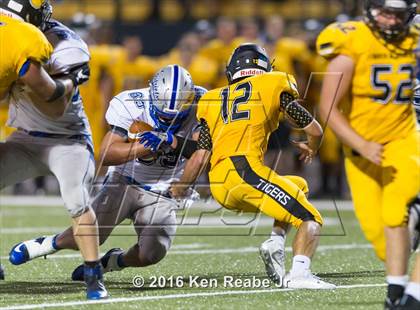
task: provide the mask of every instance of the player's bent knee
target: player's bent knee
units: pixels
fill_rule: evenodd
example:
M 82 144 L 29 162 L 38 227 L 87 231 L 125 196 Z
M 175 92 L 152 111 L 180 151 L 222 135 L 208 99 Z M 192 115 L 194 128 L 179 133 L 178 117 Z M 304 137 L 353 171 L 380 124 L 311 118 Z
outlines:
M 299 176 L 291 175 L 284 176 L 284 177 L 291 181 L 296 185 L 298 186 L 300 190 L 304 192 L 305 195 L 308 195 L 309 191 L 309 187 L 307 181 L 303 178 Z
M 399 227 L 406 226 L 408 221 L 408 205 L 407 207 L 401 210 L 397 210 L 396 208 L 390 208 L 383 210 L 383 214 L 382 214 L 384 225 L 388 227 Z
M 85 187 L 81 186 L 76 186 L 72 187 L 66 186 L 67 187 L 62 187 L 61 191 L 65 206 L 69 212 L 72 218 L 75 218 L 83 214 L 89 210 L 88 202 L 89 200 L 89 196 L 88 192 Z
M 138 252 L 140 262 L 142 263 L 142 266 L 147 266 L 155 264 L 162 260 L 166 255 L 167 251 L 167 247 L 163 243 L 159 242 L 156 242 L 153 246 L 153 248 L 145 249 L 144 247 L 140 246 L 139 247 L 139 254 Z
M 70 205 L 67 204 L 65 205 L 72 218 L 77 218 L 81 216 L 90 210 L 89 206 L 83 205 L 78 205 L 74 204 Z
M 76 205 L 70 205 L 72 206 L 66 205 L 66 207 L 72 218 L 77 218 L 81 216 L 85 213 L 89 211 L 89 207 L 88 206 Z

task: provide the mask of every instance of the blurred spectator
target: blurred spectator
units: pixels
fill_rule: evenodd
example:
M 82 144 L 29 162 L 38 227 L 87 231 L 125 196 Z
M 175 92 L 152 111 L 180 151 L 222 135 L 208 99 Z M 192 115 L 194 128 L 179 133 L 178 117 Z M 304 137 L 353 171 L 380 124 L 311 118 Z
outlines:
M 168 55 L 162 57 L 160 63 L 160 67 L 171 64 L 179 64 L 186 68 L 191 74 L 195 84 L 208 88 L 213 88 L 213 82 L 217 79 L 218 67 L 216 63 L 208 58 L 197 54 L 200 48 L 200 39 L 199 35 L 193 32 L 184 34 L 178 43 L 176 48 L 172 49 Z
M 259 44 L 263 44 L 260 40 L 259 25 L 256 19 L 254 18 L 245 18 L 240 21 L 240 35 L 244 40 L 246 42 L 250 42 Z
M 278 15 L 272 15 L 266 19 L 264 33 L 262 37 L 266 44 L 274 43 L 278 41 L 279 39 L 283 37 L 284 33 L 284 21 L 282 17 Z
M 156 63 L 152 58 L 142 55 L 143 45 L 139 36 L 133 35 L 125 36 L 123 40 L 121 53 L 117 54 L 110 68 L 110 73 L 113 80 L 113 96 L 124 90 L 142 88 L 146 86 L 149 80 L 156 70 Z
M 213 25 L 207 20 L 202 19 L 204 20 L 199 20 L 195 25 L 193 30 L 199 37 L 201 47 L 208 43 L 211 39 L 213 39 L 215 35 L 215 31 Z
M 208 62 L 214 62 L 218 69 L 217 72 L 217 79 L 212 83 L 214 87 L 218 87 L 226 84 L 225 69 L 228 60 L 233 50 L 239 45 L 244 42 L 243 38 L 237 38 L 237 27 L 236 22 L 232 19 L 225 17 L 220 17 L 217 21 L 216 25 L 216 29 L 217 37 L 209 42 L 200 50 L 199 55 L 208 59 Z
M 73 16 L 70 24 L 70 28 L 74 31 L 89 45 L 96 44 L 94 37 L 92 34 L 93 31 L 99 29 L 102 23 L 92 14 L 86 14 L 79 12 Z

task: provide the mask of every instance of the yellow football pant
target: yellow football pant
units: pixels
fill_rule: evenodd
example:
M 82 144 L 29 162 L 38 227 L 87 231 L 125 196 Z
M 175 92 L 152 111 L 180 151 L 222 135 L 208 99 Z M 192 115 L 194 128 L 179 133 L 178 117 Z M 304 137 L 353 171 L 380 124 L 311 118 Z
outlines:
M 322 217 L 318 211 L 307 199 L 306 195 L 308 191 L 308 187 L 306 182 L 303 178 L 295 176 L 280 176 L 262 163 L 260 159 L 252 157 L 240 156 L 233 156 L 223 160 L 213 167 L 209 174 L 211 192 L 213 196 L 220 204 L 229 209 L 233 209 L 248 212 L 261 212 L 281 222 L 289 223 L 296 227 L 300 226 L 302 222 L 312 220 L 317 222 L 322 225 Z
M 413 200 L 420 190 L 420 141 L 418 132 L 404 139 L 394 141 L 384 145 L 384 158 L 382 166 L 377 166 L 366 159 L 354 154 L 346 157 L 345 162 L 347 177 L 350 186 L 355 212 L 366 238 L 373 244 L 375 252 L 381 260 L 385 260 L 386 247 L 384 231 L 384 226 L 393 227 L 403 226 L 407 224 L 409 203 Z

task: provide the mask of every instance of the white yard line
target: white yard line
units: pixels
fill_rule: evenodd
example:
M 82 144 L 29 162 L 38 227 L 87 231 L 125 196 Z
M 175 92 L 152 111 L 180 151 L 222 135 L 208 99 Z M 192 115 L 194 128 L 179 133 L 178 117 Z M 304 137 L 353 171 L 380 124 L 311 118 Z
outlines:
M 61 232 L 68 228 L 69 227 L 56 227 L 50 226 L 52 227 L 26 227 L 6 228 L 0 228 L 0 234 L 5 235 L 11 235 L 25 233 L 56 233 Z M 39 236 L 35 236 L 33 237 L 37 237 Z
M 257 247 L 227 248 L 200 249 L 186 250 L 176 250 L 176 246 L 174 246 L 173 249 L 168 252 L 169 255 L 193 255 L 216 254 L 246 253 L 259 252 Z M 339 244 L 337 245 L 321 245 L 317 247 L 317 252 L 323 252 L 335 250 L 344 250 L 365 249 L 369 249 L 373 247 L 369 244 Z M 81 257 L 79 253 L 75 253 L 73 254 L 61 254 L 49 255 L 47 259 L 71 259 Z M 286 252 L 292 252 L 292 247 L 286 247 Z M 2 256 L 0 259 L 8 259 L 8 256 Z M 178 245 L 178 249 L 179 249 L 181 245 Z M 100 254 L 103 255 L 104 253 Z
M 256 294 L 277 293 L 291 291 L 291 289 L 282 289 L 249 290 L 231 290 L 211 292 L 190 293 L 180 294 L 173 294 L 153 296 L 126 297 L 124 298 L 112 298 L 104 300 L 92 301 L 77 301 L 58 303 L 28 304 L 24 304 L 5 307 L 1 307 L 0 310 L 9 310 L 13 309 L 17 310 L 26 309 L 35 309 L 55 307 L 60 307 L 79 306 L 93 304 L 104 304 L 119 303 L 139 301 L 157 300 L 178 299 L 201 297 L 223 296 L 230 295 L 245 295 Z M 337 286 L 337 289 L 369 288 L 370 287 L 381 287 L 386 285 L 383 283 L 377 284 L 361 284 Z
M 64 204 L 62 199 L 58 196 L 0 196 L 0 211 L 2 206 L 8 206 L 29 208 L 34 207 L 45 207 L 62 208 L 64 211 Z M 348 200 L 338 200 L 334 202 L 332 198 L 329 200 L 310 200 L 319 210 L 334 210 L 336 206 L 340 210 L 353 210 L 352 202 Z M 199 201 L 193 204 L 193 208 L 203 209 L 209 211 L 213 211 L 222 207 L 219 204 L 212 200 L 207 201 Z
M 252 221 L 248 220 L 244 221 L 244 219 L 240 217 L 202 216 L 204 217 L 190 216 L 187 223 L 182 223 L 181 219 L 179 219 L 177 229 L 193 229 L 191 228 L 199 229 L 204 229 L 226 227 L 230 227 L 233 229 L 253 228 L 273 225 L 273 219 L 266 217 L 261 217 Z M 48 226 L 50 227 L 41 226 L 39 227 L 12 227 L 0 228 L 0 234 L 6 235 L 26 233 L 58 233 L 68 228 L 66 227 L 58 227 Z M 324 226 L 339 226 L 340 222 L 338 218 L 328 217 L 324 217 Z M 131 223 L 117 226 L 114 234 L 120 231 L 128 230 L 134 234 L 133 227 Z

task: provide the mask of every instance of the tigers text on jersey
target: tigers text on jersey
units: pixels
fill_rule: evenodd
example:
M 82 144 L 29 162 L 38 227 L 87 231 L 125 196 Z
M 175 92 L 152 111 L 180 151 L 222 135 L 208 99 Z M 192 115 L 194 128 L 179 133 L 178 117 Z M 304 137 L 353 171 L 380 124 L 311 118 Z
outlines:
M 318 53 L 327 59 L 331 59 L 338 55 L 344 55 L 350 57 L 355 63 L 351 89 L 352 103 L 347 116 L 352 127 L 359 134 L 367 140 L 384 144 L 399 138 L 407 137 L 415 128 L 415 115 L 411 104 L 415 61 L 413 50 L 417 43 L 418 35 L 413 28 L 405 39 L 397 46 L 387 43 L 377 35 L 363 22 L 350 21 L 345 23 L 335 23 L 327 27 L 319 36 L 317 40 Z
M 37 131 L 49 133 L 68 135 L 83 134 L 90 135 L 90 128 L 89 123 L 84 111 L 82 99 L 77 88 L 69 100 L 68 105 L 63 115 L 57 119 L 53 119 L 40 112 L 32 103 L 36 99 L 28 88 L 21 85 L 15 85 L 12 89 L 11 96 L 8 98 L 10 103 L 8 125 L 11 127 L 24 129 L 28 131 Z M 80 38 L 77 34 L 62 24 L 56 21 L 51 21 L 46 25 L 45 35 L 54 47 L 51 57 L 44 67 L 51 76 L 65 75 L 71 69 L 89 61 L 90 57 L 87 45 Z
M 149 186 L 152 191 L 166 191 L 169 187 L 171 182 L 178 179 L 182 173 L 185 162 L 185 158 L 180 158 L 175 154 L 171 152 L 160 155 L 158 158 L 144 159 L 138 159 L 110 168 L 123 175 L 131 178 L 142 185 Z M 128 131 L 133 121 L 137 120 L 142 121 L 156 128 L 156 124 L 150 113 L 150 99 L 149 88 L 143 89 L 126 91 L 119 94 L 111 100 L 109 107 L 106 114 L 106 119 L 109 125 L 125 131 Z M 180 128 L 175 134 L 180 137 L 191 138 L 193 131 L 197 128 L 198 124 L 195 118 L 196 108 L 196 103 L 205 91 L 205 88 L 195 86 L 196 98 L 193 104 L 189 115 L 183 122 Z
M 225 158 L 236 155 L 254 156 L 262 159 L 266 150 L 269 136 L 278 126 L 281 114 L 280 107 L 280 96 L 282 92 L 287 92 L 298 98 L 296 82 L 293 76 L 280 72 L 272 72 L 247 78 L 226 87 L 208 91 L 199 102 L 197 114 L 198 119 L 205 119 L 209 127 L 213 145 L 211 161 L 212 170 L 219 161 Z
M 0 36 L 1 40 L 0 49 L 0 99 L 3 99 L 7 93 L 9 88 L 24 72 L 29 60 L 41 63 L 47 61 L 51 54 L 53 49 L 51 45 L 39 29 L 28 23 L 0 14 Z

